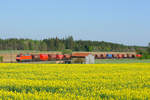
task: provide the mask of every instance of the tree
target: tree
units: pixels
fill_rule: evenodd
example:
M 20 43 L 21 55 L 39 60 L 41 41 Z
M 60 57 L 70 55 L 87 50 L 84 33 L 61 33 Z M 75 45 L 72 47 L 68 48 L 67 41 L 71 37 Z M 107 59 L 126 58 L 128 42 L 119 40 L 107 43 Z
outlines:
M 24 50 L 29 50 L 29 40 L 25 40 L 24 43 Z
M 150 42 L 148 45 L 148 49 L 147 50 L 150 55 Z
M 56 52 L 59 48 L 59 40 L 56 36 L 54 44 Z
M 74 41 L 72 36 L 70 36 L 66 39 L 65 43 L 66 47 L 66 49 L 73 49 L 74 47 Z
M 46 43 L 42 41 L 42 43 L 41 41 L 39 47 L 40 51 L 47 51 L 47 47 Z
M 31 40 L 29 43 L 29 50 L 34 50 L 34 44 Z

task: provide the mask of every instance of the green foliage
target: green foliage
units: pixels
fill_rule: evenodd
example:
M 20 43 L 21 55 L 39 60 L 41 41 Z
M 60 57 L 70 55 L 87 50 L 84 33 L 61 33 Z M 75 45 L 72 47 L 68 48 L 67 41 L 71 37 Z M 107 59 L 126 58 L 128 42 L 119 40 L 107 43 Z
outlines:
M 110 51 L 125 52 L 129 52 L 141 50 L 145 50 L 147 49 L 146 47 L 134 46 L 126 46 L 121 44 L 117 44 L 108 42 L 100 41 L 78 40 L 74 40 L 72 36 L 68 36 L 70 37 L 59 39 L 61 38 L 55 37 L 57 38 L 52 38 L 41 40 L 22 39 L 0 39 L 0 50 L 29 50 L 52 51 L 59 51 L 67 49 L 69 49 L 73 51 L 91 51 L 89 52 L 96 51 Z M 149 51 L 150 53 L 150 48 Z
M 150 59 L 150 42 L 148 46 L 146 49 L 141 49 L 141 48 L 136 50 L 137 54 L 141 54 L 142 56 L 143 57 L 137 59 Z
M 142 57 L 138 59 L 150 59 L 150 54 L 146 53 L 142 54 Z
M 147 51 L 150 55 L 150 42 L 147 49 Z
M 41 42 L 40 45 L 40 51 L 47 51 L 47 44 L 45 42 Z
M 62 54 L 72 54 L 72 50 L 68 49 L 66 49 L 62 51 Z
M 73 49 L 74 47 L 74 41 L 72 36 L 68 36 L 70 37 L 66 38 L 65 42 L 66 48 L 67 49 Z
M 3 58 L 4 57 L 0 56 L 0 62 L 3 62 Z

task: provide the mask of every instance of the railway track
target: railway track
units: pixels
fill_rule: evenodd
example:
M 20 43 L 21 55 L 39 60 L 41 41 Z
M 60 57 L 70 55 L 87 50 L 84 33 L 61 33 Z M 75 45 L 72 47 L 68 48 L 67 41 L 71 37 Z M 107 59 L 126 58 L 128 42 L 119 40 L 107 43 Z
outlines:
M 51 61 L 33 61 L 19 62 L 16 61 L 4 62 L 1 63 L 18 63 L 31 64 L 29 63 L 33 64 L 32 63 L 36 64 L 37 62 L 37 64 L 40 63 L 38 64 L 43 63 L 51 64 L 60 63 L 68 63 L 72 61 L 73 60 L 53 60 Z

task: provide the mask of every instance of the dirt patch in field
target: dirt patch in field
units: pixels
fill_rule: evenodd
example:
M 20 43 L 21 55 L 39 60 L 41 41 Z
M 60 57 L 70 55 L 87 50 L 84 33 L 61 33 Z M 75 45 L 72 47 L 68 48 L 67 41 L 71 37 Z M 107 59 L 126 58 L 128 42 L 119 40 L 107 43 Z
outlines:
M 17 54 L 0 54 L 0 56 L 4 57 L 3 58 L 3 62 L 16 62 L 16 58 Z

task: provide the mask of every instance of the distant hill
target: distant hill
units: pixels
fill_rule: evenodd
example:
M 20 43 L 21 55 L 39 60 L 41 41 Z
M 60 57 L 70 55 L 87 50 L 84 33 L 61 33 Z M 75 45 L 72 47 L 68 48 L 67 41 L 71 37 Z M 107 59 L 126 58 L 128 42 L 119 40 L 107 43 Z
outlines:
M 41 40 L 22 39 L 14 39 L 16 38 L 8 39 L 0 39 L 0 50 L 30 50 L 47 51 L 60 51 L 66 49 L 70 49 L 74 51 L 96 51 L 94 52 L 101 51 L 105 51 L 110 52 L 108 51 L 121 52 L 131 52 L 141 50 L 146 50 L 147 48 L 148 47 L 140 46 L 129 46 L 121 44 L 114 43 L 101 41 L 97 41 L 83 40 L 74 40 L 72 36 L 70 36 L 67 38 L 60 39 L 56 37 L 57 38 L 52 38 Z

